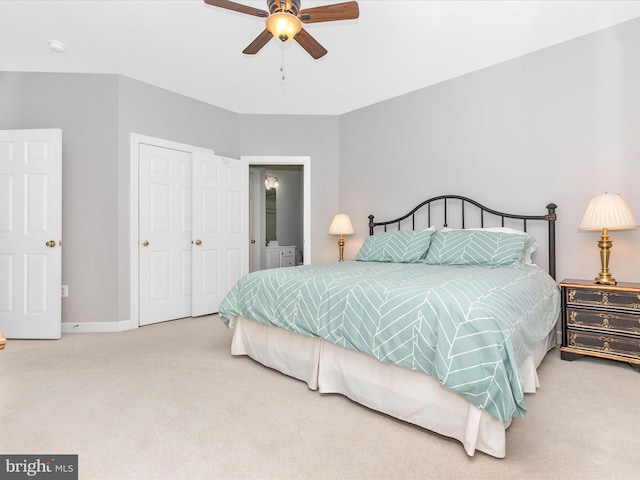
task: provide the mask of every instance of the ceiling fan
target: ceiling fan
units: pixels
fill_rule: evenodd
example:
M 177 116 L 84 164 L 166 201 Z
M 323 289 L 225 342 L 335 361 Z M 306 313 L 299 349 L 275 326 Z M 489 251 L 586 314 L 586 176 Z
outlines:
M 204 0 L 207 4 L 266 19 L 266 29 L 242 51 L 246 54 L 255 54 L 273 37 L 285 42 L 291 39 L 296 40 L 315 60 L 327 54 L 327 50 L 319 43 L 302 27 L 302 23 L 312 23 L 351 19 L 357 19 L 359 15 L 359 9 L 356 1 L 327 5 L 300 10 L 300 0 L 267 0 L 269 11 L 262 10 L 227 0 Z

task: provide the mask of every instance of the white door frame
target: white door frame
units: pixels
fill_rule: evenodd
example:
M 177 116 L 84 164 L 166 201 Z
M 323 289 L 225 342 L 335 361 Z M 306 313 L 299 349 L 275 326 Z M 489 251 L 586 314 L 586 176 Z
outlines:
M 311 212 L 310 208 L 311 204 L 311 156 L 241 156 L 241 159 L 248 161 L 249 166 L 256 165 L 266 166 L 267 165 L 299 165 L 303 166 L 303 217 L 304 215 L 303 224 L 303 260 L 305 265 L 311 264 Z
M 258 173 L 261 169 L 249 166 L 249 216 L 249 272 L 261 270 L 264 245 L 265 244 L 261 219 L 262 213 L 260 210 L 262 203 L 260 200 L 263 184 L 260 179 Z M 253 230 L 253 235 L 250 234 Z
M 139 214 L 138 196 L 139 192 L 139 144 L 146 144 L 153 145 L 165 148 L 178 150 L 190 153 L 199 152 L 214 154 L 213 150 L 134 133 L 131 133 L 130 138 L 130 246 L 130 310 L 129 329 L 134 329 L 139 327 L 139 295 L 138 291 L 139 287 L 139 244 L 140 240 L 138 236 Z

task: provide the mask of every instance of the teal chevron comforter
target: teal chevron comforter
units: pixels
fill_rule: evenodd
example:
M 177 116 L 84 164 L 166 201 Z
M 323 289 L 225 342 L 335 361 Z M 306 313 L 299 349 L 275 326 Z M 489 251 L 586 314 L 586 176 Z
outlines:
M 534 345 L 544 339 L 556 324 L 560 306 L 558 287 L 548 274 L 536 266 L 491 268 L 474 266 L 450 266 L 349 261 L 260 271 L 244 276 L 236 284 L 219 307 L 219 317 L 230 328 L 236 315 L 305 335 L 322 338 L 341 346 L 370 355 L 382 362 L 391 363 L 436 377 L 443 386 L 456 391 L 467 400 L 506 424 L 512 417 L 526 414 L 523 390 L 516 368 L 531 352 Z

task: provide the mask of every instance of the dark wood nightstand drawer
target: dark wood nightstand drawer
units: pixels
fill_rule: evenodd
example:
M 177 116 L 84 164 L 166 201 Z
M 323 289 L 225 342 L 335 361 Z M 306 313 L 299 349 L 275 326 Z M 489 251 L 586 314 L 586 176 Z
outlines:
M 640 312 L 640 293 L 627 291 L 595 288 L 566 288 L 566 300 L 567 304 L 593 306 L 603 306 Z
M 568 337 L 567 346 L 578 349 L 617 355 L 621 355 L 640 360 L 640 339 L 636 338 L 611 335 L 604 333 L 586 332 L 569 330 Z
M 599 310 L 595 309 L 586 309 L 576 308 L 569 306 L 567 309 L 567 327 L 579 327 L 604 331 L 618 332 L 630 334 L 640 334 L 640 312 L 637 314 L 630 314 Z
M 640 283 L 619 282 L 615 285 L 600 285 L 587 280 L 566 279 L 559 283 L 562 291 L 562 344 L 560 348 L 561 358 L 565 360 L 573 360 L 584 355 L 599 357 L 628 363 L 640 372 Z

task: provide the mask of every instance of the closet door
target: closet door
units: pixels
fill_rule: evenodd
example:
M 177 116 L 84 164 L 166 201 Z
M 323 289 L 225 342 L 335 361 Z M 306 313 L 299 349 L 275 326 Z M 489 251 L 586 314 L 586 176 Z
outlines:
M 224 297 L 233 285 L 248 269 L 248 162 L 196 151 L 191 152 L 140 143 L 139 151 L 139 325 L 145 325 L 179 318 L 216 313 Z
M 191 316 L 192 292 L 192 153 L 151 145 L 141 144 L 139 148 L 139 289 L 140 326 L 163 321 Z
M 194 151 L 193 204 L 193 291 L 192 316 L 198 316 L 217 312 L 220 304 L 229 290 L 240 277 L 248 272 L 248 162 Z

